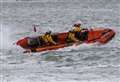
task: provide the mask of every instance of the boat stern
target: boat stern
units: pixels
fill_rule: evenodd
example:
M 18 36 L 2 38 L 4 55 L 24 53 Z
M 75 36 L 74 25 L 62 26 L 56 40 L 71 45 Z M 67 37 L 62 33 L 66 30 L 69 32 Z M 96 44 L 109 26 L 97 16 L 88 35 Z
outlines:
M 116 33 L 111 29 L 105 29 L 102 33 L 102 35 L 98 41 L 103 44 L 109 42 L 111 40 L 112 40 Z

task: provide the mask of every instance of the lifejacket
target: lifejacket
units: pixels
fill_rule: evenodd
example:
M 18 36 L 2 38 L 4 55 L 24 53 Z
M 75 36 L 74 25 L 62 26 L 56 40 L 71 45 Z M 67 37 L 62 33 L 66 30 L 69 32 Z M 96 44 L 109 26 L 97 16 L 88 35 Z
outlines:
M 79 39 L 75 38 L 75 33 L 73 32 L 69 32 L 68 34 L 67 41 L 72 41 L 77 42 L 78 40 Z
M 41 35 L 42 40 L 43 40 L 47 43 L 54 43 L 52 44 L 56 43 L 54 42 L 51 35 L 47 34 L 46 34 L 42 36 Z
M 81 32 L 82 28 L 81 30 L 81 27 L 74 27 L 73 31 L 76 32 Z

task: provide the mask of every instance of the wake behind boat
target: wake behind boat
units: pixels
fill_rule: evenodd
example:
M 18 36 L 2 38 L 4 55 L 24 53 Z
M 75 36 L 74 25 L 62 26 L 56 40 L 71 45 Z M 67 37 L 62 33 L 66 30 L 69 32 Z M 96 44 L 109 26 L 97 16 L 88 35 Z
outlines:
M 69 42 L 67 41 L 68 33 L 69 32 L 63 32 L 65 33 L 60 33 L 52 34 L 52 36 L 53 40 L 57 43 L 56 44 L 52 44 L 48 45 L 47 44 L 43 44 L 43 42 L 39 37 L 41 36 L 30 37 L 26 37 L 22 39 L 18 40 L 16 44 L 25 49 L 25 50 L 29 50 L 31 52 L 40 52 L 49 50 L 53 50 L 66 47 L 71 46 L 77 43 L 75 42 Z M 75 34 L 75 36 L 80 42 L 90 44 L 88 43 L 93 43 L 98 42 L 102 44 L 104 44 L 108 42 L 115 36 L 115 32 L 111 29 L 107 28 L 96 28 L 92 29 L 88 29 L 90 30 L 86 29 L 83 29 L 79 34 Z

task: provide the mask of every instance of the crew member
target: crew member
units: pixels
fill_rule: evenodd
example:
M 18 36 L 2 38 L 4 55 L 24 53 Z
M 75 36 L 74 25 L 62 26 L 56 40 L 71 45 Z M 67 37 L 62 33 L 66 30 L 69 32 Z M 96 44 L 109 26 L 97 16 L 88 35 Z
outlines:
M 81 32 L 82 28 L 81 27 L 82 22 L 80 21 L 76 22 L 73 26 L 74 28 L 72 29 L 76 32 Z
M 46 45 L 54 44 L 55 46 L 56 43 L 53 39 L 51 35 L 51 31 L 46 32 L 44 35 L 41 36 L 41 37 L 44 42 L 48 44 Z
M 70 30 L 68 33 L 67 42 L 79 42 L 79 41 L 75 36 L 75 31 L 74 30 Z

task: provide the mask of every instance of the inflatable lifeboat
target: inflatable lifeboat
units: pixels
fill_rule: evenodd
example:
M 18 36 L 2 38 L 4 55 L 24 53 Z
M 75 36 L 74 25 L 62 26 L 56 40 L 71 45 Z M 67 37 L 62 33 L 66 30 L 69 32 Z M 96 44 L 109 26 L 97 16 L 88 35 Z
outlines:
M 31 37 L 26 37 L 17 41 L 16 44 L 23 48 L 27 51 L 29 50 L 31 52 L 40 52 L 49 50 L 53 50 L 66 47 L 69 46 L 71 46 L 75 44 L 74 42 L 67 42 L 67 39 L 66 41 L 68 34 L 68 32 L 63 32 L 65 33 L 60 33 L 52 34 L 53 40 L 58 44 L 54 45 L 49 45 L 43 44 L 43 41 L 38 38 L 41 36 Z M 91 29 L 87 30 L 89 29 L 84 29 L 79 33 L 75 34 L 75 37 L 81 41 L 83 42 L 81 43 L 88 43 L 86 44 L 98 42 L 102 44 L 104 44 L 108 42 L 115 36 L 115 32 L 111 29 L 107 28 L 97 28 L 95 29 Z

